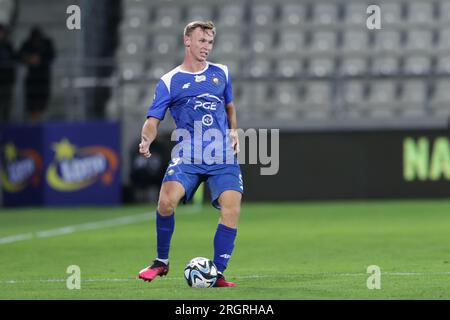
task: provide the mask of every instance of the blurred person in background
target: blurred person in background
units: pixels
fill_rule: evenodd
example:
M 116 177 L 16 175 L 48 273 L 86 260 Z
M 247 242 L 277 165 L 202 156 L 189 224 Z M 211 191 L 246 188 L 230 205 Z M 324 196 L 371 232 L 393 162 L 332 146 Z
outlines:
M 52 41 L 44 35 L 39 27 L 33 27 L 28 38 L 23 44 L 19 52 L 20 59 L 27 67 L 27 72 L 25 82 L 25 92 L 26 90 L 25 104 L 26 112 L 28 120 L 35 122 L 42 120 L 43 113 L 46 109 L 50 95 L 51 77 L 51 65 L 55 57 L 54 47 Z
M 9 32 L 6 26 L 0 24 L 0 122 L 8 122 L 10 116 L 11 110 L 11 102 L 12 98 L 13 88 L 15 77 L 15 54 L 12 46 L 9 40 Z

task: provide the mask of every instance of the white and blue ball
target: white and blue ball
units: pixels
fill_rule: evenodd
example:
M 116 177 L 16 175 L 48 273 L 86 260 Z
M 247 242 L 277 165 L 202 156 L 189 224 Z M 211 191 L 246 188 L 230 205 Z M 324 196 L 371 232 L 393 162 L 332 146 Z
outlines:
M 195 288 L 206 288 L 213 287 L 217 279 L 218 273 L 217 268 L 213 262 L 209 259 L 202 257 L 196 257 L 191 260 L 186 266 L 184 270 L 184 276 L 189 286 Z

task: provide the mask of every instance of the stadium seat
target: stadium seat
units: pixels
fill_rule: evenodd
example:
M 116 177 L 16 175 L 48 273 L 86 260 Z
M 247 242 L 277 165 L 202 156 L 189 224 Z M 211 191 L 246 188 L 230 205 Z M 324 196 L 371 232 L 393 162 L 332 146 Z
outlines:
M 308 73 L 309 75 L 318 77 L 329 76 L 333 74 L 335 69 L 335 65 L 334 58 L 330 57 L 314 57 L 309 60 L 309 64 Z
M 281 7 L 280 24 L 284 26 L 297 26 L 306 22 L 307 22 L 307 6 L 303 3 L 280 3 Z
M 363 111 L 365 104 L 365 83 L 361 80 L 346 80 L 340 88 L 340 95 L 342 103 L 343 110 L 346 110 L 347 115 L 351 117 L 357 117 L 362 116 Z
M 361 75 L 367 72 L 367 59 L 366 57 L 358 56 L 344 56 L 341 61 L 339 70 L 341 75 L 348 76 L 352 76 Z
M 279 33 L 279 46 L 278 44 L 279 53 L 283 55 L 289 55 L 289 54 L 297 56 L 303 53 L 305 46 L 305 37 L 304 33 L 298 31 L 290 30 L 286 30 Z
M 450 22 L 450 2 L 446 0 L 440 0 L 439 4 L 439 8 L 438 10 L 440 19 L 439 20 L 440 23 L 446 23 Z
M 180 23 L 182 20 L 182 16 L 181 7 L 176 5 L 166 5 L 162 6 L 158 6 L 155 8 L 156 12 L 153 21 L 153 28 L 158 29 L 170 29 L 170 28 L 174 29 L 181 28 Z
M 438 39 L 437 51 L 444 53 L 442 52 L 449 53 L 450 51 L 450 29 L 446 28 L 442 28 L 440 31 Z
M 317 31 L 312 34 L 312 41 L 309 48 L 310 50 L 310 54 L 315 54 L 320 53 L 331 54 L 335 51 L 337 40 L 336 33 L 333 31 Z
M 125 10 L 125 16 L 124 18 L 126 26 L 130 27 L 131 28 L 146 28 L 150 20 L 149 17 L 149 9 L 145 6 L 130 6 L 132 7 L 127 7 Z
M 150 63 L 150 67 L 148 70 L 147 76 L 151 79 L 155 80 L 159 80 L 163 75 L 170 71 L 174 68 L 178 66 L 180 63 L 179 61 L 168 59 L 155 59 Z
M 204 21 L 214 20 L 213 9 L 213 7 L 208 5 L 201 4 L 198 5 L 194 5 L 188 6 L 187 10 L 186 19 L 186 24 L 190 22 L 199 20 Z
M 450 117 L 450 79 L 442 79 L 435 82 L 434 91 L 430 104 L 430 107 L 433 113 L 434 114 L 439 116 Z
M 431 30 L 417 29 L 415 30 L 411 30 L 407 32 L 406 44 L 404 49 L 410 53 L 414 53 L 433 52 L 433 36 Z
M 316 2 L 313 6 L 312 23 L 316 25 L 323 26 L 335 25 L 338 21 L 338 8 L 337 4 L 333 3 L 326 3 Z
M 251 60 L 247 67 L 248 68 L 246 72 L 247 75 L 254 78 L 269 77 L 272 73 L 272 66 L 271 61 L 270 59 L 262 58 L 256 58 Z
M 176 34 L 157 34 L 152 37 L 151 41 L 152 43 L 150 52 L 154 55 L 158 56 L 175 55 L 179 54 L 182 40 L 181 36 L 177 36 Z
M 250 12 L 250 20 L 253 25 L 257 27 L 264 27 L 269 26 L 274 22 L 275 18 L 275 6 L 271 3 L 259 3 L 255 2 L 251 7 Z
M 121 91 L 123 107 L 126 109 L 132 108 L 137 106 L 138 105 L 143 93 L 141 89 L 142 89 L 140 85 L 136 84 L 127 84 L 123 86 L 122 85 Z
M 406 74 L 421 75 L 427 75 L 431 70 L 431 60 L 429 55 L 413 55 L 411 56 L 406 56 L 405 58 L 404 67 L 404 71 Z
M 393 117 L 398 106 L 397 104 L 398 102 L 398 84 L 396 80 L 389 79 L 385 80 L 371 80 L 369 83 L 369 91 L 368 98 L 365 103 L 365 105 L 368 109 L 370 116 L 377 117 Z
M 377 53 L 384 52 L 400 52 L 402 43 L 401 40 L 402 40 L 401 36 L 400 31 L 391 29 L 382 29 L 374 33 L 375 40 L 374 44 L 374 48 Z
M 128 56 L 131 58 L 135 56 L 142 55 L 147 52 L 147 38 L 145 34 L 138 34 L 134 33 L 136 34 L 126 34 L 122 36 L 121 46 L 120 51 L 123 53 L 120 55 Z
M 383 75 L 393 75 L 398 73 L 400 69 L 399 65 L 399 61 L 397 57 L 391 55 L 387 56 L 383 55 L 381 56 L 375 56 L 372 61 L 372 67 L 371 69 L 374 74 Z
M 226 28 L 233 28 L 235 27 L 240 28 L 246 25 L 245 20 L 246 22 L 245 15 L 245 8 L 243 3 L 225 3 L 218 8 L 217 26 L 219 29 Z
M 382 13 L 381 16 L 381 25 L 387 27 L 387 26 L 391 27 L 395 25 L 400 26 L 403 22 L 404 24 L 403 15 L 403 10 L 402 6 L 403 2 L 399 1 L 386 0 L 380 4 L 380 8 Z
M 270 102 L 270 95 L 271 97 L 270 87 L 269 83 L 264 81 L 253 81 L 249 82 L 242 82 L 240 85 L 242 89 L 242 94 L 240 98 L 239 105 L 244 107 L 248 109 L 248 112 L 252 113 L 254 118 L 264 118 L 267 112 L 273 110 L 273 106 Z
M 368 6 L 367 3 L 356 1 L 345 1 L 345 7 L 344 12 L 345 10 L 344 20 L 345 24 L 355 26 L 361 26 L 365 25 L 367 17 L 366 10 Z
M 427 97 L 427 85 L 426 80 L 407 80 L 402 82 L 401 96 L 399 101 L 402 115 L 407 116 L 423 116 L 425 112 L 425 105 Z
M 303 65 L 302 61 L 298 58 L 295 58 L 291 59 L 281 59 L 277 61 L 276 70 L 276 75 L 279 77 L 289 78 L 293 78 L 298 76 L 302 74 L 303 70 Z
M 412 2 L 408 1 L 406 3 L 408 7 L 407 12 L 408 10 L 408 17 L 407 19 L 408 23 L 415 26 L 420 25 L 430 25 L 434 22 L 433 1 L 426 2 L 422 1 L 416 1 Z
M 448 54 L 437 57 L 437 60 L 435 72 L 439 74 L 440 73 L 445 73 L 450 74 L 450 53 Z
M 121 75 L 124 80 L 133 80 L 142 77 L 145 69 L 143 63 L 130 61 L 123 61 L 121 65 Z
M 215 59 L 209 59 L 209 61 L 210 61 L 226 65 L 227 66 L 229 71 L 229 75 L 231 75 L 231 79 L 238 78 L 240 74 L 241 70 L 241 63 L 240 59 L 228 58 L 221 58 L 216 61 Z
M 305 111 L 305 117 L 312 118 L 323 118 L 330 111 L 331 99 L 331 90 L 329 81 L 309 81 L 305 83 L 304 90 L 303 100 L 300 102 L 300 106 L 303 111 Z
M 254 32 L 251 38 L 251 47 L 254 54 L 269 54 L 273 47 L 274 43 L 274 38 L 273 34 L 269 31 L 269 32 Z
M 295 118 L 295 114 L 298 109 L 299 99 L 299 90 L 297 82 L 279 82 L 275 87 L 273 97 L 274 114 L 277 118 L 281 118 L 290 119 Z
M 369 35 L 366 30 L 354 29 L 347 29 L 343 34 L 343 39 L 341 47 L 341 52 L 344 54 L 359 53 L 368 51 L 369 45 Z
M 252 113 L 248 106 L 243 99 L 244 95 L 244 89 L 240 80 L 233 83 L 233 102 L 235 105 L 238 119 L 242 119 L 246 120 L 247 119 L 252 118 Z
M 242 37 L 241 33 L 220 33 L 216 36 L 213 52 L 214 56 L 237 56 L 245 54 L 245 48 L 243 48 L 243 44 Z

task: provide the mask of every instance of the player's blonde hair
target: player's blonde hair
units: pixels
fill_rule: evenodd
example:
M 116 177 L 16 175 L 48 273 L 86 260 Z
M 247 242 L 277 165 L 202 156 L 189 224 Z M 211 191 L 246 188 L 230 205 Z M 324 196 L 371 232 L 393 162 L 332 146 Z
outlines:
M 186 25 L 186 27 L 184 29 L 184 36 L 190 36 L 195 29 L 199 27 L 204 31 L 207 30 L 211 30 L 214 37 L 216 34 L 216 29 L 215 24 L 211 21 L 193 21 Z

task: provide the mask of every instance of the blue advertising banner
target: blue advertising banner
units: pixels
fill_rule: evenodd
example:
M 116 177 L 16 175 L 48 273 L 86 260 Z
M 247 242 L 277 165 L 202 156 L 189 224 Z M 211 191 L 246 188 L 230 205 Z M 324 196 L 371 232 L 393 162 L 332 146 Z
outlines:
M 112 205 L 121 203 L 120 180 L 120 135 L 118 123 L 90 122 L 88 123 L 47 123 L 31 129 L 23 126 L 11 126 L 5 127 L 1 145 L 2 155 L 6 166 L 2 165 L 2 185 L 4 202 L 4 206 L 33 205 L 39 204 L 48 205 Z M 35 180 L 39 182 L 20 182 L 28 176 L 20 167 L 14 171 L 18 164 L 16 160 L 21 159 L 26 155 L 31 156 L 31 150 L 35 150 L 41 160 L 39 167 L 37 159 L 34 168 Z M 14 145 L 17 150 L 27 150 L 14 153 Z M 17 187 L 19 183 L 27 186 L 23 188 Z M 33 186 L 38 190 L 32 190 Z
M 3 194 L 3 205 L 8 206 L 37 205 L 42 205 L 44 198 L 43 194 L 44 186 L 43 175 L 44 169 L 43 152 L 43 143 L 42 138 L 43 134 L 43 130 L 41 126 L 21 126 L 3 125 L 0 130 L 0 171 L 1 183 Z

